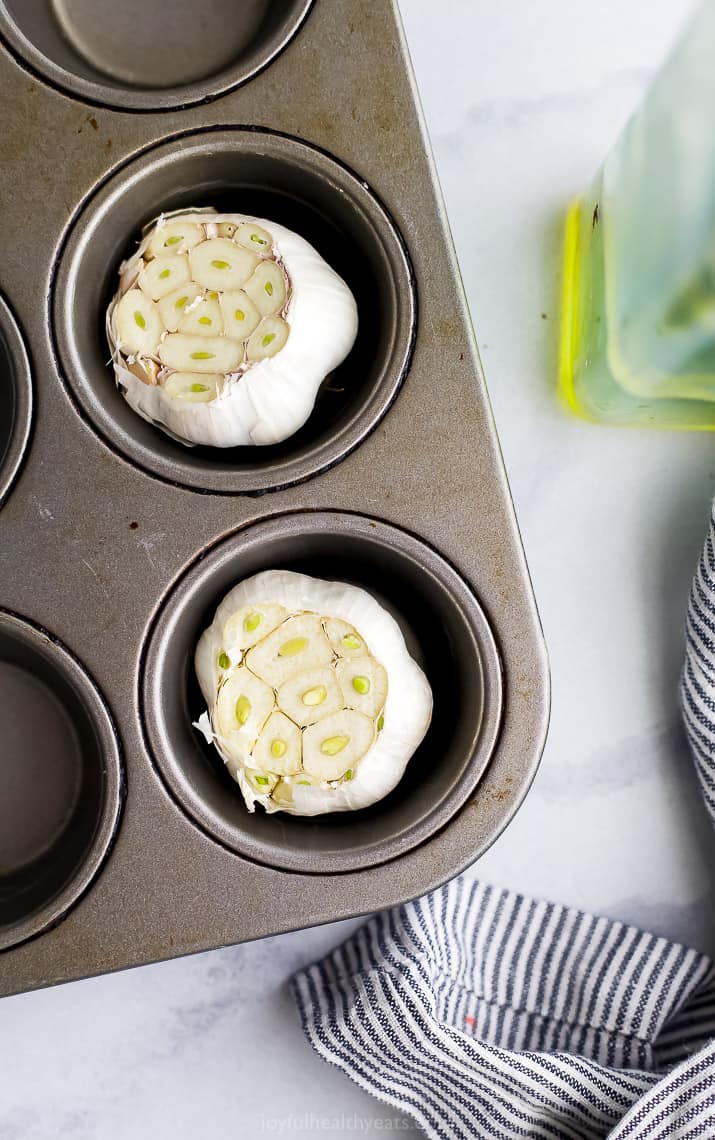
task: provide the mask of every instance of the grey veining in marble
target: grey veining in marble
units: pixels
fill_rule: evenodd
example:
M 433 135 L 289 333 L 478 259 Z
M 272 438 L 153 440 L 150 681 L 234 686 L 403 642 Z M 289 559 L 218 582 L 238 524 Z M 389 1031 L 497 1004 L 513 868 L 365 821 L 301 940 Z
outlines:
M 563 412 L 554 397 L 561 226 L 565 205 L 588 181 L 692 6 L 683 0 L 539 0 L 496 4 L 489 0 L 403 0 L 403 14 L 548 643 L 553 671 L 553 723 L 542 768 L 528 800 L 507 832 L 472 872 L 497 883 L 629 920 L 715 953 L 715 840 L 702 808 L 678 723 L 676 696 L 687 593 L 715 486 L 715 442 L 711 436 L 627 432 L 582 424 Z M 0 1140 L 144 1140 L 195 1140 L 195 1136 L 366 1135 L 408 1127 L 406 1119 L 366 1096 L 343 1075 L 319 1061 L 304 1043 L 285 984 L 292 971 L 341 939 L 356 924 L 345 923 L 2 1001 L 0 1044 Z

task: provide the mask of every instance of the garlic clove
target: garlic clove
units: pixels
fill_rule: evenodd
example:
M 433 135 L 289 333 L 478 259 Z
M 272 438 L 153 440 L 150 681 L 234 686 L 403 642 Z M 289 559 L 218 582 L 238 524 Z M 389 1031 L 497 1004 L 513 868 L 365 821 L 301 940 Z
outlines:
M 223 374 L 211 374 L 196 372 L 177 372 L 170 373 L 163 385 L 163 391 L 172 398 L 190 403 L 207 403 L 216 399 L 220 393 L 224 378 Z
M 165 328 L 170 332 L 177 331 L 180 321 L 184 315 L 191 307 L 196 298 L 203 294 L 201 288 L 192 282 L 188 282 L 158 301 L 157 306 Z
M 157 257 L 148 263 L 138 276 L 138 285 L 152 300 L 157 301 L 190 280 L 189 264 L 186 255 L 178 254 Z
M 130 289 L 117 303 L 113 317 L 114 333 L 117 345 L 125 354 L 145 353 L 151 355 L 155 354 L 163 331 L 163 325 L 157 307 L 140 289 Z
M 252 274 L 258 260 L 256 256 L 228 239 L 219 237 L 205 241 L 189 252 L 192 278 L 199 284 L 211 290 L 232 290 L 240 288 Z
M 289 325 L 280 317 L 265 317 L 249 338 L 246 347 L 246 354 L 248 361 L 255 362 L 275 356 L 286 344 L 290 331 Z
M 253 745 L 275 704 L 274 691 L 245 667 L 241 666 L 229 675 L 219 688 L 215 709 L 215 726 L 217 731 L 226 741 L 226 747 L 232 753 L 237 749 L 246 753 L 248 745 Z
M 223 317 L 225 335 L 243 341 L 249 337 L 261 322 L 261 315 L 246 293 L 241 290 L 223 292 L 220 296 L 220 304 Z
M 216 224 L 216 228 L 217 232 L 215 236 L 223 237 L 229 239 L 233 239 L 238 229 L 238 223 L 234 222 L 225 221 L 220 223 Z
M 287 293 L 287 288 L 285 276 L 279 265 L 275 262 L 266 260 L 259 264 L 245 286 L 245 290 L 263 316 L 279 313 L 285 305 Z
M 159 359 L 167 367 L 181 371 L 191 371 L 211 373 L 229 373 L 235 371 L 243 360 L 243 346 L 225 337 L 190 336 L 179 332 L 169 334 L 159 347 Z
M 273 603 L 245 605 L 231 615 L 224 625 L 222 641 L 226 648 L 238 653 L 250 648 L 280 625 L 288 616 L 287 610 L 281 605 Z
M 340 686 L 337 682 L 334 670 L 328 666 L 304 669 L 290 678 L 281 685 L 277 693 L 278 706 L 297 724 L 302 727 L 312 724 L 341 709 L 344 703 Z
M 279 776 L 294 775 L 301 772 L 302 738 L 299 728 L 282 711 L 273 711 L 267 720 L 253 749 L 250 762 L 252 766 Z
M 373 658 L 365 656 L 342 659 L 337 663 L 336 672 L 345 705 L 375 719 L 384 707 L 387 698 L 388 686 L 387 674 L 383 666 Z
M 305 669 L 329 664 L 334 656 L 326 638 L 319 616 L 313 613 L 291 617 L 251 649 L 247 654 L 246 663 L 251 670 L 272 686 L 278 687 L 291 676 Z
M 244 774 L 252 789 L 258 796 L 265 796 L 269 795 L 278 782 L 278 778 L 269 773 L 252 769 L 246 768 Z
M 180 319 L 178 325 L 178 332 L 196 336 L 220 336 L 224 331 L 223 318 L 219 301 L 208 296 L 195 299 L 193 304 L 187 306 L 187 310 Z
M 243 223 L 237 227 L 233 236 L 235 241 L 241 246 L 255 253 L 266 255 L 272 252 L 273 243 L 270 233 L 256 223 Z
M 158 380 L 159 366 L 156 361 L 148 357 L 142 356 L 136 358 L 132 363 L 126 362 L 127 370 L 148 386 L 157 386 L 159 382 Z
M 306 728 L 303 735 L 303 767 L 307 774 L 327 780 L 337 780 L 355 768 L 374 742 L 375 730 L 372 721 L 361 713 L 351 710 L 341 710 Z
M 363 639 L 349 623 L 337 618 L 329 618 L 324 625 L 329 641 L 336 653 L 340 657 L 365 656 L 368 651 L 367 645 Z
M 147 247 L 146 253 L 153 258 L 164 255 L 183 253 L 205 239 L 202 225 L 189 222 L 176 221 L 158 225 Z

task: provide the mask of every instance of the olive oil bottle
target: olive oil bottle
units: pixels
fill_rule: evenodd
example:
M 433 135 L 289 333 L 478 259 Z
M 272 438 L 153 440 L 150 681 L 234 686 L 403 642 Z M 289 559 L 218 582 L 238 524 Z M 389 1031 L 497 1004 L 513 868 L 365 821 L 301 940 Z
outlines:
M 715 431 L 715 1 L 706 0 L 584 196 L 571 206 L 566 225 L 560 360 L 560 392 L 571 410 L 588 419 L 614 424 Z

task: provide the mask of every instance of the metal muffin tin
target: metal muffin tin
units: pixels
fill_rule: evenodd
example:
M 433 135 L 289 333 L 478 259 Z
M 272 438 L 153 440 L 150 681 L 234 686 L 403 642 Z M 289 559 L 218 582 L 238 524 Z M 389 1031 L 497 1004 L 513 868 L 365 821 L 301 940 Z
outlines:
M 389 0 L 320 0 L 236 6 L 222 0 L 202 4 L 210 34 L 154 54 L 151 75 L 132 49 L 138 16 L 161 27 L 161 4 L 72 0 L 0 1 L 0 79 L 6 123 L 0 145 L 6 194 L 0 224 L 0 388 L 8 414 L 0 432 L 0 717 L 0 995 L 358 914 L 413 897 L 459 872 L 486 850 L 522 801 L 537 767 L 548 722 L 548 672 L 543 642 L 452 247 L 419 113 L 396 8 Z M 305 235 L 348 281 L 358 301 L 361 328 L 352 354 L 326 383 L 309 424 L 284 444 L 262 449 L 184 449 L 135 416 L 114 389 L 103 332 L 103 315 L 120 259 L 132 249 L 140 228 L 162 208 L 210 204 L 272 217 Z M 191 664 L 196 640 L 225 591 L 239 578 L 273 565 L 364 584 L 394 613 L 434 689 L 435 720 L 398 789 L 370 810 L 308 820 L 246 813 L 237 790 L 191 724 L 201 707 Z M 172 8 L 172 23 L 190 30 L 194 4 Z
M 3 409 L 3 416 L 0 422 L 0 506 L 9 493 L 20 467 L 31 436 L 33 395 L 29 359 L 19 328 L 6 302 L 0 297 L 0 399 Z

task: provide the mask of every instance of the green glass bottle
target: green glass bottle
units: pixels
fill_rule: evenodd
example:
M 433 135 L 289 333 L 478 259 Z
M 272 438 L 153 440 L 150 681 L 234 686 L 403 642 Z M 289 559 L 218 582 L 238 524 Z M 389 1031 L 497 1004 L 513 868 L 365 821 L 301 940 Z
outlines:
M 568 212 L 566 231 L 560 362 L 560 390 L 570 409 L 585 418 L 615 424 L 715 431 L 715 0 L 706 0 L 586 193 Z

